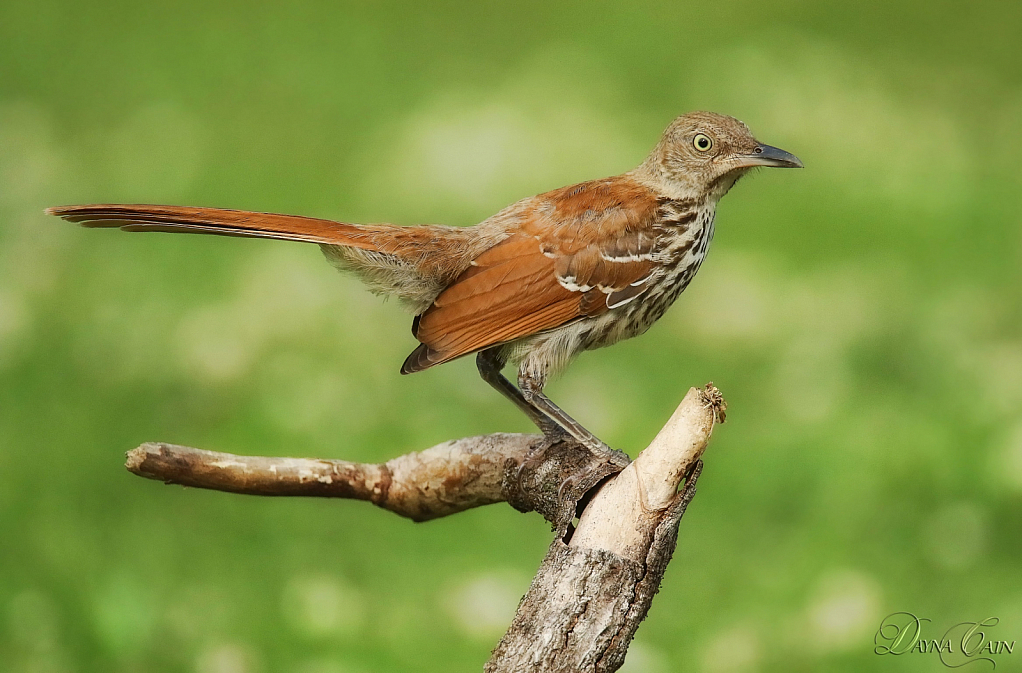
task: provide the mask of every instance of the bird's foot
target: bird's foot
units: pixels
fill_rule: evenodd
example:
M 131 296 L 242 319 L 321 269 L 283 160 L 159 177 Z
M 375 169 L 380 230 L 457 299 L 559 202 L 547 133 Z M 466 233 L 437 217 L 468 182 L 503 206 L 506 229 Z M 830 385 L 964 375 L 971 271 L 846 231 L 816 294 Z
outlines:
M 591 462 L 581 470 L 566 477 L 558 487 L 558 501 L 564 501 L 567 493 L 578 484 L 589 484 L 592 475 L 600 470 L 601 464 L 596 462 Z M 610 464 L 622 469 L 632 461 L 625 453 L 611 448 L 601 442 L 601 446 L 597 448 L 590 446 L 586 446 L 596 457 L 603 460 L 605 464 Z M 614 475 L 618 470 L 614 470 L 609 473 Z
M 528 468 L 532 468 L 539 462 L 538 458 L 544 453 L 542 445 L 539 447 L 534 447 L 530 449 L 522 460 L 517 469 L 515 475 L 515 482 L 519 490 L 523 488 L 522 480 L 524 471 Z
M 592 466 L 588 466 L 581 474 L 568 476 L 560 483 L 557 494 L 557 498 L 558 502 L 564 502 L 566 498 L 566 494 L 578 483 L 585 480 L 593 471 Z
M 585 443 L 566 431 L 551 432 L 542 438 L 536 437 L 527 451 L 515 463 L 505 466 L 502 488 L 509 504 L 521 511 L 536 511 L 543 515 L 553 526 L 558 535 L 564 535 L 587 501 L 601 482 L 622 470 L 630 462 L 625 454 L 614 451 L 602 443 Z
M 534 449 L 529 452 L 518 467 L 516 474 L 516 482 L 520 488 L 522 484 L 522 475 L 526 468 L 531 468 L 541 461 L 546 447 L 571 439 L 586 447 L 596 458 L 620 468 L 626 467 L 632 460 L 623 452 L 614 449 L 591 434 L 580 438 L 573 437 L 564 429 L 559 426 L 544 431 L 545 440 L 543 447 Z M 578 483 L 586 482 L 590 474 L 596 470 L 595 466 L 591 464 L 580 473 L 566 477 L 559 486 L 557 499 L 562 500 L 565 492 Z
M 612 465 L 622 469 L 632 462 L 628 455 L 621 451 L 613 449 L 594 435 L 588 432 L 586 437 L 574 438 L 579 444 L 586 447 L 599 462 L 591 462 L 581 470 L 566 477 L 558 487 L 558 501 L 564 501 L 567 495 L 576 485 L 589 483 L 593 474 L 599 470 L 600 462 Z M 561 437 L 567 439 L 566 435 Z
M 583 441 L 579 441 L 594 454 L 593 455 L 619 467 L 625 467 L 632 461 L 624 452 L 614 449 L 594 436 L 590 436 Z
M 556 444 L 570 439 L 570 435 L 564 430 L 558 426 L 552 425 L 542 428 L 544 439 L 545 440 L 530 448 L 516 470 L 515 481 L 520 490 L 522 486 L 523 473 L 528 469 L 532 469 L 541 464 L 545 457 L 547 448 Z
M 523 474 L 527 469 L 535 468 L 544 458 L 546 448 L 560 442 L 572 440 L 585 447 L 598 459 L 621 468 L 625 467 L 631 462 L 629 457 L 623 452 L 613 449 L 591 434 L 580 439 L 574 437 L 565 429 L 558 426 L 544 428 L 544 435 L 545 441 L 528 452 L 516 470 L 515 481 L 521 489 Z M 565 492 L 577 483 L 583 483 L 596 468 L 592 465 L 580 473 L 566 478 L 561 484 L 558 490 L 558 498 L 562 499 Z

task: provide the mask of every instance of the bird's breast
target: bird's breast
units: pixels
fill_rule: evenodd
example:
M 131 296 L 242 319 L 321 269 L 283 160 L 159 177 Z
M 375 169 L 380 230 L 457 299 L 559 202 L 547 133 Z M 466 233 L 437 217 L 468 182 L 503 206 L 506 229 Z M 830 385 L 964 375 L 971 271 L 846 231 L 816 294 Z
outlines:
M 662 225 L 656 257 L 657 270 L 648 291 L 638 300 L 622 307 L 620 316 L 606 336 L 605 342 L 593 347 L 605 345 L 643 333 L 664 315 L 666 311 L 691 282 L 706 256 L 714 231 L 714 208 L 708 207 L 697 210 L 687 226 Z
M 657 239 L 653 259 L 655 270 L 650 277 L 647 290 L 633 300 L 604 312 L 572 322 L 557 329 L 531 336 L 508 346 L 506 356 L 511 360 L 548 373 L 559 370 L 578 352 L 600 348 L 642 334 L 661 317 L 691 281 L 706 255 L 713 232 L 713 206 L 697 208 L 690 205 L 684 209 L 677 209 L 672 218 L 662 218 L 655 227 Z

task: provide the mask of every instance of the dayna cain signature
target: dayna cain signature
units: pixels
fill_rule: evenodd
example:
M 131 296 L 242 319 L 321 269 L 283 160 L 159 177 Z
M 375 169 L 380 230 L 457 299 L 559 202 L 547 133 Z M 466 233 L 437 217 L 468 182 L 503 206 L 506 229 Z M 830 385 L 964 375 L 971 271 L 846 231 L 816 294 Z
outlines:
M 923 637 L 923 622 L 931 622 L 926 618 L 921 618 L 909 612 L 896 612 L 887 616 L 882 622 L 874 638 L 875 646 L 874 652 L 879 655 L 926 654 L 936 654 L 944 665 L 950 668 L 957 668 L 976 662 L 988 662 L 995 670 L 997 663 L 993 657 L 1012 654 L 1016 641 L 996 640 L 988 637 L 985 630 L 997 626 L 999 618 L 992 617 L 979 621 L 958 623 L 947 629 L 939 639 L 927 639 Z

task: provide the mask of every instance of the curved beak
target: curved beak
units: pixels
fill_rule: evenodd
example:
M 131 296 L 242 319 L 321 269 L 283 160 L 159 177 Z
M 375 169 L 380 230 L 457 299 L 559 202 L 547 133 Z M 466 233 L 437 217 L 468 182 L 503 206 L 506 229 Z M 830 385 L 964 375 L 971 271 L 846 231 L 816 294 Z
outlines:
M 738 157 L 740 167 L 760 167 L 802 168 L 803 164 L 795 155 L 775 147 L 759 143 L 752 153 Z

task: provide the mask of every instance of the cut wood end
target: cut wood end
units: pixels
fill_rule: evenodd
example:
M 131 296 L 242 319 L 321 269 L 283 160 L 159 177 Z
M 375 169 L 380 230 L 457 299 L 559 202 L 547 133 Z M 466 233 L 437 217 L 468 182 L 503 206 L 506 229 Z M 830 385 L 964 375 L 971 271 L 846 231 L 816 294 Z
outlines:
M 139 474 L 142 466 L 148 454 L 151 444 L 146 443 L 125 453 L 125 468 L 129 471 L 135 474 Z
M 664 512 L 678 500 L 678 487 L 697 463 L 706 447 L 715 423 L 721 420 L 726 406 L 720 391 L 711 384 L 702 389 L 691 388 L 674 413 L 645 450 L 624 470 L 605 484 L 593 497 L 582 513 L 569 546 L 604 550 L 641 562 L 645 557 L 652 535 Z
M 168 445 L 161 442 L 146 442 L 133 449 L 125 453 L 125 468 L 134 474 L 150 478 L 154 478 L 142 468 L 148 459 L 158 459 L 166 450 Z

